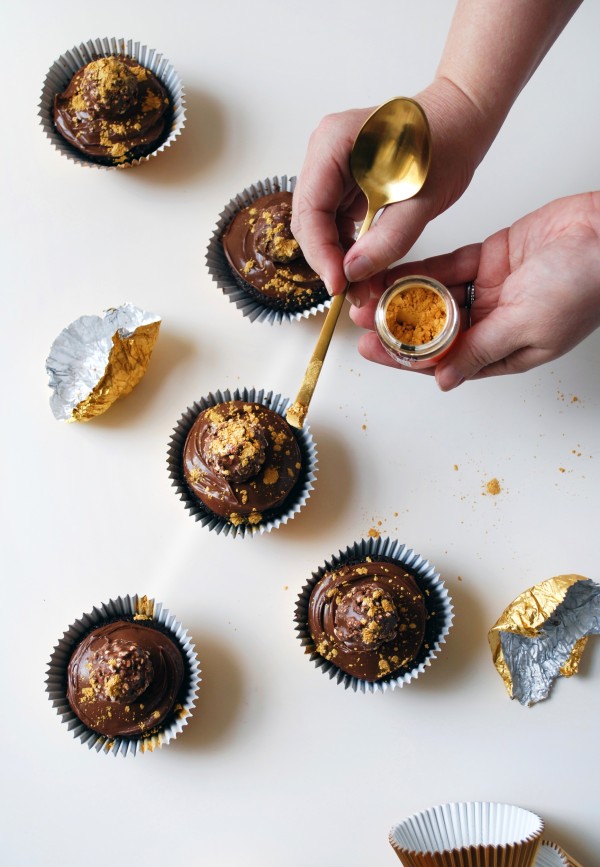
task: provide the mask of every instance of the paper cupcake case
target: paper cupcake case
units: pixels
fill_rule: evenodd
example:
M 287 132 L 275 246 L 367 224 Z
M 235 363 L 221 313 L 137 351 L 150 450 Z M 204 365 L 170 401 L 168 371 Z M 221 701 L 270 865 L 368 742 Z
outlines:
M 180 499 L 193 518 L 203 526 L 219 534 L 236 538 L 263 534 L 286 524 L 299 513 L 309 498 L 316 478 L 317 451 L 308 425 L 301 429 L 291 428 L 300 449 L 302 468 L 297 482 L 283 504 L 266 516 L 266 520 L 256 525 L 241 524 L 236 526 L 209 510 L 192 492 L 188 486 L 183 471 L 183 453 L 187 436 L 200 412 L 221 403 L 236 400 L 259 403 L 284 417 L 290 400 L 270 391 L 243 388 L 210 393 L 187 408 L 175 427 L 169 443 L 167 462 L 169 475 Z
M 184 128 L 186 111 L 183 84 L 169 60 L 155 50 L 130 39 L 107 37 L 91 40 L 74 47 L 60 56 L 52 65 L 45 79 L 39 104 L 38 116 L 46 136 L 57 150 L 76 164 L 101 169 L 124 169 L 144 163 L 172 145 Z M 171 121 L 165 139 L 152 152 L 133 160 L 111 166 L 102 164 L 87 156 L 67 142 L 54 126 L 53 115 L 54 96 L 64 91 L 75 73 L 91 61 L 108 56 L 127 57 L 136 61 L 154 74 L 168 91 L 172 107 Z
M 168 744 L 177 737 L 187 723 L 194 709 L 201 678 L 201 669 L 194 645 L 188 632 L 162 604 L 137 595 L 118 597 L 93 609 L 74 622 L 63 635 L 54 648 L 47 669 L 46 690 L 54 708 L 73 736 L 95 751 L 124 756 L 153 751 Z M 141 611 L 151 614 L 152 621 L 178 645 L 182 652 L 185 668 L 184 681 L 177 700 L 178 709 L 170 714 L 156 730 L 151 731 L 140 737 L 110 737 L 94 732 L 83 723 L 70 707 L 67 697 L 67 670 L 69 661 L 76 647 L 87 634 L 97 627 L 121 618 L 130 619 Z
M 325 310 L 331 303 L 331 298 L 302 310 L 290 311 L 276 309 L 254 296 L 242 282 L 237 280 L 223 250 L 222 237 L 226 229 L 236 214 L 263 196 L 282 191 L 294 192 L 296 177 L 289 178 L 284 175 L 265 179 L 245 189 L 228 203 L 220 215 L 216 227 L 210 240 L 206 256 L 206 261 L 209 272 L 223 293 L 250 321 L 267 322 L 271 324 L 278 324 L 302 319 Z
M 453 607 L 447 590 L 439 574 L 429 562 L 402 543 L 382 537 L 358 541 L 332 557 L 313 573 L 299 595 L 295 611 L 296 632 L 305 652 L 320 670 L 346 689 L 366 693 L 382 692 L 401 687 L 415 679 L 429 666 L 441 650 L 453 620 Z M 312 590 L 325 573 L 335 571 L 344 565 L 362 561 L 367 557 L 393 563 L 403 568 L 413 576 L 424 595 L 429 616 L 422 646 L 410 669 L 398 672 L 374 682 L 362 680 L 343 671 L 317 652 L 308 625 L 308 608 Z
M 542 867 L 536 855 L 540 848 L 544 824 L 540 817 L 528 810 L 513 805 L 481 802 L 463 802 L 437 806 L 411 816 L 398 823 L 390 832 L 389 841 L 401 862 L 407 867 Z
M 562 848 L 552 842 L 544 840 L 540 849 L 536 860 L 533 867 L 582 867 L 573 861 Z

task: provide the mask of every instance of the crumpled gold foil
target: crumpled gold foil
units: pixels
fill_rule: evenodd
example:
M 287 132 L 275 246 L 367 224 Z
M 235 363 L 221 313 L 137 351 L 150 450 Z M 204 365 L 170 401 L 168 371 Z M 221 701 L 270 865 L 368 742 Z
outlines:
M 87 421 L 103 413 L 117 400 L 129 394 L 144 376 L 159 333 L 160 317 L 129 304 L 107 310 L 102 316 L 82 316 L 64 329 L 54 342 L 46 363 L 50 386 L 54 392 L 49 403 L 56 418 L 71 421 Z
M 511 698 L 517 698 L 521 704 L 529 706 L 547 697 L 556 678 L 560 676 L 569 677 L 577 673 L 580 660 L 589 635 L 600 633 L 600 585 L 582 576 L 573 574 L 554 577 L 530 588 L 518 596 L 505 610 L 488 634 L 493 660 Z

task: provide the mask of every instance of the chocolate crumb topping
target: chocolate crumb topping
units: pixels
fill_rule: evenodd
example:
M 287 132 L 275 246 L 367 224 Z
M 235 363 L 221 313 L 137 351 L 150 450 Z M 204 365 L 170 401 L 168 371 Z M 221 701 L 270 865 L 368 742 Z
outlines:
M 184 474 L 190 491 L 211 511 L 236 526 L 243 524 L 255 525 L 268 518 L 270 511 L 282 505 L 295 486 L 302 467 L 300 450 L 293 431 L 282 416 L 262 404 L 234 400 L 222 403 L 201 412 L 188 433 L 183 452 Z
M 172 108 L 167 91 L 155 75 L 131 58 L 110 56 L 96 59 L 77 71 L 64 92 L 54 97 L 54 122 L 57 130 L 68 142 L 87 156 L 102 164 L 113 165 L 129 161 L 149 153 L 158 146 L 168 133 L 168 122 Z
M 258 198 L 254 203 L 236 214 L 223 236 L 223 248 L 230 265 L 246 289 L 252 292 L 264 303 L 276 309 L 302 310 L 326 300 L 329 296 L 321 279 L 309 266 L 291 232 L 292 194 L 285 190 Z
M 146 621 L 118 620 L 93 629 L 75 648 L 68 665 L 67 697 L 72 710 L 87 727 L 109 737 L 135 737 L 156 727 L 172 712 L 183 683 L 185 670 L 183 656 L 179 647 L 171 637 Z
M 374 681 L 390 676 L 410 667 L 423 645 L 428 615 L 424 597 L 413 576 L 394 563 L 385 561 L 376 561 L 367 556 L 363 562 L 344 565 L 334 571 L 326 572 L 313 588 L 308 605 L 308 625 L 316 652 L 344 671 L 359 679 Z

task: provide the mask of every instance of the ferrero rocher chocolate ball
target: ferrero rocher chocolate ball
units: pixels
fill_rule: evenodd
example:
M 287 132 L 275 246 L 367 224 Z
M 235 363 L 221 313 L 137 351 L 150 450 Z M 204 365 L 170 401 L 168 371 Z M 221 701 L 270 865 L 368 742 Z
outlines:
M 374 650 L 395 637 L 398 625 L 397 611 L 392 596 L 375 583 L 371 582 L 350 589 L 342 597 L 336 608 L 334 629 L 336 637 L 350 647 L 357 650 Z
M 266 437 L 258 425 L 237 416 L 220 422 L 207 434 L 205 442 L 205 463 L 215 472 L 235 482 L 243 482 L 256 475 L 264 463 L 266 455 L 267 445 Z
M 292 213 L 291 204 L 285 200 L 268 209 L 262 210 L 256 220 L 254 230 L 254 234 L 256 249 L 264 256 L 274 262 L 283 263 L 293 261 L 301 256 L 301 251 L 298 243 L 294 238 L 291 231 L 291 219 Z
M 154 672 L 149 652 L 134 642 L 122 639 L 115 639 L 91 655 L 89 680 L 97 698 L 112 702 L 131 702 L 138 698 L 148 687 L 152 679 Z

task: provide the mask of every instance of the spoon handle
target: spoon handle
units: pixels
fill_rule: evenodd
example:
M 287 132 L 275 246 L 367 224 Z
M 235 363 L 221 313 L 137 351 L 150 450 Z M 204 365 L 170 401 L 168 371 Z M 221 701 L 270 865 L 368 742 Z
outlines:
M 294 402 L 287 410 L 286 419 L 290 425 L 296 428 L 302 428 L 329 346 L 340 313 L 343 306 L 347 290 L 350 284 L 348 282 L 342 293 L 333 298 L 311 357 L 304 375 L 303 380 Z M 372 208 L 370 204 L 356 241 L 370 228 L 378 208 Z

